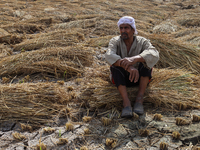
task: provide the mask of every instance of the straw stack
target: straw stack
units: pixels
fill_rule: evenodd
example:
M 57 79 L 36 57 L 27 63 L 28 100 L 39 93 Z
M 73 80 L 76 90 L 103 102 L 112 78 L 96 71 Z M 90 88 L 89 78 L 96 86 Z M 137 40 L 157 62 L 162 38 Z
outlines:
M 53 121 L 53 119 L 56 115 L 60 114 L 61 116 L 65 114 L 61 111 L 66 107 L 66 104 L 71 100 L 70 97 L 71 97 L 67 91 L 66 92 L 67 88 L 62 87 L 55 83 L 26 83 L 22 84 L 12 84 L 12 86 L 6 85 L 0 85 L 1 92 L 0 95 L 0 107 L 1 121 L 6 121 L 10 120 L 17 121 L 29 121 L 30 123 L 39 124 Z
M 71 77 L 79 73 L 83 73 L 84 66 L 88 66 L 91 64 L 92 60 L 92 51 L 90 48 L 86 48 L 82 47 L 78 46 L 80 47 L 70 47 L 64 48 L 60 47 L 54 48 L 49 48 L 28 52 L 20 53 L 16 55 L 9 56 L 0 60 L 0 76 L 8 76 L 8 75 L 12 76 L 24 74 L 24 75 L 36 73 L 47 73 L 52 74 L 59 77 L 63 77 L 64 73 L 66 77 Z

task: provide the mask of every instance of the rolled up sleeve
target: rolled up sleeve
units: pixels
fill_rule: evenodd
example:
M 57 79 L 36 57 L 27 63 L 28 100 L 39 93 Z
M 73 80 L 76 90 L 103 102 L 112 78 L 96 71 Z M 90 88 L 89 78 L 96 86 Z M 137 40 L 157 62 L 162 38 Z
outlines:
M 150 68 L 151 68 L 158 62 L 159 58 L 159 53 L 153 45 L 152 47 L 152 44 L 147 40 L 146 40 L 143 45 L 143 47 L 144 51 L 141 53 L 139 55 L 144 58 L 145 61 L 147 66 Z
M 108 49 L 105 55 L 105 58 L 107 62 L 109 65 L 112 65 L 118 60 L 122 58 L 118 55 L 117 54 L 117 40 L 114 38 L 112 38 L 109 43 Z

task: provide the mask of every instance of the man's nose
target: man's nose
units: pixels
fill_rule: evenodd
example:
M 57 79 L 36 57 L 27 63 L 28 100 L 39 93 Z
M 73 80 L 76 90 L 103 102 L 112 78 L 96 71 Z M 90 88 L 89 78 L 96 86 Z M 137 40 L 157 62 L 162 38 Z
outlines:
M 125 32 L 125 28 L 122 28 L 121 31 L 124 32 Z

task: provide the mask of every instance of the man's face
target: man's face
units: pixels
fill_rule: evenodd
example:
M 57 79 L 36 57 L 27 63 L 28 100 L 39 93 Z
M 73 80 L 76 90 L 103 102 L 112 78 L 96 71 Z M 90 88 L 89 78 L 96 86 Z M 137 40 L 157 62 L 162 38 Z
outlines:
M 126 40 L 132 37 L 133 37 L 134 31 L 134 29 L 128 24 L 121 24 L 120 26 L 120 30 L 121 38 L 124 40 Z

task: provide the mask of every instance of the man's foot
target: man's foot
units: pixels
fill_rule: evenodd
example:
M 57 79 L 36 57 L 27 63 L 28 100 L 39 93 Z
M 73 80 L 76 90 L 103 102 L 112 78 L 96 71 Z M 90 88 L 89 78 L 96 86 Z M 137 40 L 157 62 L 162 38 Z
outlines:
M 142 115 L 144 113 L 143 102 L 143 95 L 140 95 L 136 97 L 136 101 L 134 107 L 134 112 L 140 115 Z
M 134 106 L 134 112 L 138 114 L 138 115 L 142 115 L 144 112 L 143 104 L 139 102 L 136 102 Z
M 124 118 L 129 118 L 133 117 L 132 107 L 130 106 L 126 106 L 128 107 L 124 107 L 122 111 L 121 117 Z

